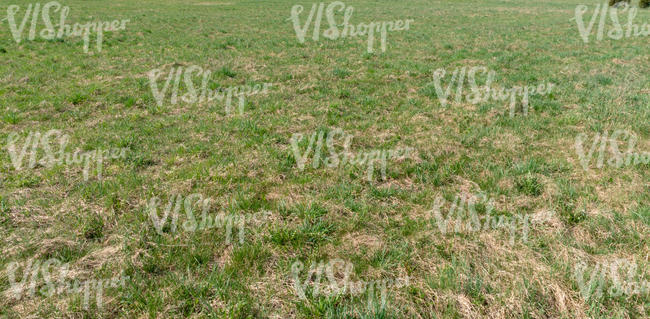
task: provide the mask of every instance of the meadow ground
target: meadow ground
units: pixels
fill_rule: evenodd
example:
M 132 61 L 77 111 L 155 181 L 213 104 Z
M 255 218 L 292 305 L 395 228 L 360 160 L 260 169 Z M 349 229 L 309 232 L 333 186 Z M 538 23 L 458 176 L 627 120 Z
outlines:
M 301 27 L 313 2 L 279 0 L 257 1 L 156 0 L 67 1 L 70 23 L 100 20 L 130 19 L 124 30 L 106 33 L 101 52 L 84 53 L 81 38 L 14 40 L 6 18 L 0 28 L 0 253 L 0 317 L 149 318 L 207 317 L 230 318 L 309 318 L 334 317 L 396 318 L 647 318 L 650 314 L 649 289 L 612 291 L 621 280 L 647 288 L 650 217 L 649 163 L 611 165 L 610 145 L 605 147 L 604 164 L 599 166 L 596 154 L 584 169 L 574 141 L 584 137 L 585 154 L 604 132 L 626 132 L 636 137 L 635 151 L 650 153 L 650 47 L 649 36 L 583 41 L 574 18 L 578 4 L 596 5 L 596 1 L 564 0 L 349 1 L 344 4 L 355 7 L 351 23 L 413 19 L 408 30 L 388 32 L 386 51 L 367 52 L 367 37 L 312 40 L 312 26 L 301 44 L 290 19 L 292 6 L 302 4 Z M 491 100 L 475 104 L 452 99 L 443 107 L 434 83 L 434 71 L 479 67 L 494 70 L 499 87 L 554 82 L 552 93 L 532 97 L 527 117 L 519 110 L 511 118 L 506 102 Z M 160 68 L 160 89 L 168 72 L 195 65 L 211 72 L 209 88 L 273 83 L 267 93 L 246 97 L 243 112 L 226 112 L 223 101 L 157 103 L 148 73 Z M 336 127 L 353 137 L 349 148 L 356 153 L 411 147 L 410 157 L 388 160 L 385 180 L 377 163 L 369 180 L 364 165 L 317 166 L 311 158 L 301 170 L 290 141 L 296 132 L 306 137 L 297 146 L 302 154 L 310 137 L 336 132 Z M 29 153 L 17 170 L 8 146 L 13 137 L 19 147 L 54 128 L 70 138 L 65 152 L 124 148 L 125 154 L 104 161 L 100 179 L 93 163 L 86 178 L 81 164 L 29 165 Z M 476 202 L 479 216 L 530 217 L 529 230 L 485 227 L 477 231 L 441 231 L 434 211 L 436 199 L 445 198 L 443 212 L 457 198 L 475 198 L 480 193 L 494 200 L 491 206 Z M 157 227 L 150 213 L 152 198 L 160 198 L 160 216 L 174 195 L 196 199 L 191 193 L 212 199 L 209 216 L 253 216 L 244 224 L 222 222 L 213 227 L 193 227 L 187 211 L 181 210 L 175 227 Z M 310 267 L 338 259 L 354 269 L 346 274 L 355 282 L 408 278 L 408 283 L 383 289 L 361 291 L 324 292 L 305 275 Z M 118 277 L 124 282 L 105 289 L 99 301 L 96 287 L 87 303 L 80 291 L 49 294 L 45 269 L 79 282 Z M 1 20 L 10 4 L 20 5 L 19 23 L 30 1 L 13 0 L 0 3 Z M 609 272 L 616 261 L 628 262 L 623 280 Z M 342 267 L 322 275 L 321 281 L 342 280 Z M 22 279 L 26 289 L 21 298 L 11 298 L 9 292 Z M 637 14 L 636 24 L 650 23 L 650 9 Z M 27 265 L 42 265 L 49 259 L 57 263 L 32 270 Z M 619 135 L 621 153 L 628 149 L 624 137 Z M 59 274 L 65 263 L 70 273 Z

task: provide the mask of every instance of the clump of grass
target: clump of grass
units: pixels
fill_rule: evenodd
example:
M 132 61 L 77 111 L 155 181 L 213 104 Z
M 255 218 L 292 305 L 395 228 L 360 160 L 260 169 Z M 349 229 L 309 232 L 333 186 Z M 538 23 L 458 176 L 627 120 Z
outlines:
M 300 243 L 300 237 L 296 231 L 292 229 L 286 228 L 278 228 L 278 229 L 270 231 L 270 241 L 274 244 L 280 246 L 290 245 L 294 247 L 298 247 Z
M 89 240 L 99 239 L 103 237 L 104 222 L 100 215 L 94 214 L 92 216 L 85 225 L 83 233 L 84 237 Z
M 598 85 L 609 85 L 613 82 L 611 78 L 601 74 L 599 74 L 595 76 L 595 79 Z
M 69 98 L 69 101 L 74 105 L 78 105 L 84 102 L 89 99 L 88 95 L 81 93 L 77 93 L 79 92 L 75 93 Z
M 223 66 L 217 73 L 227 77 L 233 78 L 238 74 L 235 72 L 230 68 L 226 66 Z
M 580 194 L 578 192 L 574 186 L 568 180 L 561 180 L 558 184 L 560 194 L 555 201 L 558 206 L 557 210 L 564 223 L 571 227 L 581 222 L 586 219 L 586 211 L 576 208 L 576 201 Z
M 609 0 L 609 6 L 613 6 L 618 3 L 623 2 L 628 3 L 629 5 L 630 1 L 631 0 Z
M 530 174 L 527 174 L 516 180 L 516 186 L 519 192 L 521 192 L 527 195 L 534 196 L 538 196 L 542 194 L 543 190 L 543 186 L 537 177 Z
M 19 119 L 16 112 L 10 111 L 9 111 L 3 115 L 3 121 L 10 124 L 17 124 L 19 121 Z
M 263 246 L 259 243 L 251 243 L 235 249 L 232 256 L 231 261 L 226 270 L 227 273 L 236 273 L 244 275 L 249 275 L 254 273 L 261 274 L 265 272 L 264 263 L 271 257 L 271 253 Z
M 342 79 L 348 77 L 351 73 L 350 71 L 343 69 L 337 68 L 333 70 L 333 75 L 340 79 Z
M 136 104 L 136 100 L 134 97 L 130 96 L 123 96 L 125 97 L 121 97 L 119 101 L 124 104 L 125 107 L 131 107 Z

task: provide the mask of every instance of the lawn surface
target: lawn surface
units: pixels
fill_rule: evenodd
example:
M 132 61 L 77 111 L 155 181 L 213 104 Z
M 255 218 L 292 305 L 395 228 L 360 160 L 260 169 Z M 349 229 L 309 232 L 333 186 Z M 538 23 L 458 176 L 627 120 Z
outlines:
M 388 32 L 386 51 L 366 52 L 367 37 L 312 41 L 312 26 L 301 44 L 289 19 L 294 4 L 306 7 L 300 18 L 303 24 L 313 3 L 281 0 L 255 1 L 151 0 L 63 1 L 70 8 L 69 23 L 129 19 L 125 30 L 105 33 L 102 52 L 84 53 L 82 39 L 14 41 L 6 20 L 0 25 L 0 279 L 0 293 L 10 289 L 9 264 L 54 258 L 70 266 L 69 278 L 81 280 L 129 276 L 123 285 L 105 290 L 100 306 L 92 293 L 90 308 L 83 306 L 83 293 L 0 298 L 0 317 L 148 318 L 323 318 L 641 318 L 650 316 L 650 293 L 585 298 L 575 277 L 576 264 L 584 263 L 588 269 L 619 259 L 636 263 L 639 282 L 649 281 L 650 187 L 649 164 L 583 168 L 574 146 L 577 135 L 587 134 L 586 150 L 596 134 L 621 130 L 636 134 L 636 152 L 650 152 L 650 45 L 648 36 L 583 42 L 573 17 L 578 0 L 348 1 L 355 8 L 351 23 L 413 19 L 409 30 Z M 555 83 L 552 94 L 532 97 L 528 115 L 509 116 L 507 103 L 493 100 L 477 104 L 453 101 L 442 107 L 432 82 L 434 70 L 481 66 L 497 72 L 495 82 L 502 87 Z M 246 97 L 244 112 L 226 112 L 224 102 L 157 104 L 150 86 L 149 71 L 162 69 L 159 88 L 170 69 L 195 65 L 212 72 L 209 88 L 273 83 L 268 93 Z M 6 145 L 13 132 L 21 146 L 31 131 L 44 134 L 53 128 L 69 135 L 67 151 L 126 148 L 125 156 L 105 161 L 101 181 L 93 171 L 85 181 L 81 164 L 14 168 Z M 294 133 L 305 135 L 299 151 L 306 150 L 309 137 L 338 128 L 353 136 L 350 147 L 355 153 L 411 147 L 411 157 L 388 161 L 385 180 L 376 166 L 370 181 L 364 166 L 314 167 L 311 154 L 303 171 L 299 168 L 290 142 Z M 368 294 L 298 295 L 291 269 L 296 260 L 305 264 L 299 280 L 305 282 L 308 267 L 338 258 L 354 266 L 353 281 L 410 278 L 407 287 L 389 289 L 385 307 L 367 306 Z M 441 234 L 430 212 L 438 195 L 447 200 L 482 193 L 494 200 L 494 215 L 534 215 L 527 237 L 501 229 Z M 184 198 L 196 192 L 213 200 L 209 213 L 266 216 L 245 224 L 242 241 L 237 227 L 229 237 L 225 227 L 191 231 L 155 228 L 146 205 L 156 196 L 164 205 L 178 193 Z M 0 20 L 10 4 L 21 5 L 20 20 L 29 1 L 13 0 L 0 3 Z M 636 24 L 650 23 L 650 10 L 645 9 L 635 17 Z M 591 16 L 596 2 L 588 0 Z

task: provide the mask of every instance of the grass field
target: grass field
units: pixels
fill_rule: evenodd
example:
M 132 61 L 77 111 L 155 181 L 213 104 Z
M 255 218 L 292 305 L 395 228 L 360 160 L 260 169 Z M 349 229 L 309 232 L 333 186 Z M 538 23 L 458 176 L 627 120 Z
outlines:
M 587 23 L 597 2 L 572 0 L 347 1 L 344 5 L 354 7 L 351 24 L 412 19 L 408 30 L 388 32 L 385 53 L 376 38 L 373 52 L 367 52 L 367 36 L 312 40 L 312 26 L 301 44 L 290 19 L 293 5 L 302 5 L 301 28 L 314 2 L 276 0 L 260 1 L 151 0 L 61 1 L 70 8 L 67 23 L 129 19 L 123 30 L 105 33 L 101 53 L 96 50 L 93 36 L 88 54 L 80 37 L 28 40 L 29 21 L 20 44 L 15 41 L 6 18 L 0 28 L 0 317 L 5 318 L 498 318 L 647 318 L 650 314 L 649 290 L 650 178 L 647 160 L 611 166 L 610 146 L 604 146 L 604 165 L 598 165 L 598 136 L 622 131 L 635 138 L 634 152 L 650 153 L 650 36 L 583 41 L 574 17 L 577 5 L 588 4 Z M 497 85 L 504 88 L 553 82 L 553 92 L 531 97 L 529 114 L 508 115 L 509 103 L 493 100 L 475 104 L 453 98 L 443 107 L 434 83 L 434 70 L 446 69 L 445 88 L 454 70 L 481 66 L 495 71 Z M 241 112 L 226 112 L 226 101 L 172 102 L 169 95 L 159 104 L 151 87 L 150 71 L 160 69 L 159 90 L 171 70 L 186 70 L 193 65 L 211 71 L 207 86 L 214 91 L 234 86 L 271 84 L 267 92 L 246 97 Z M 100 177 L 94 163 L 85 177 L 83 163 L 39 164 L 46 151 L 39 149 L 33 166 L 28 152 L 18 170 L 8 146 L 13 138 L 17 150 L 53 129 L 69 137 L 64 152 L 122 149 L 124 153 L 104 160 Z M 324 156 L 332 149 L 342 150 L 341 137 L 328 147 L 326 137 L 334 131 L 351 137 L 349 149 L 356 154 L 378 150 L 410 149 L 408 156 L 388 158 L 384 177 L 379 166 L 314 164 L 315 148 L 301 170 L 292 145 L 294 133 L 305 137 L 295 144 L 301 155 L 314 137 Z M 310 267 L 337 259 L 352 267 L 350 281 L 363 282 L 408 278 L 408 284 L 363 292 L 319 293 L 306 275 Z M 443 215 L 464 203 L 460 198 L 483 219 L 489 214 L 514 221 L 529 215 L 529 228 L 483 227 L 478 231 L 441 231 L 433 208 L 442 201 Z M 67 264 L 67 282 L 120 278 L 122 282 L 84 299 L 84 292 L 47 294 L 47 272 L 24 265 L 42 265 L 48 260 L 58 261 L 46 267 L 55 278 Z M 158 226 L 150 214 L 156 198 L 160 201 L 159 215 L 177 198 L 182 205 L 176 226 Z M 606 290 L 617 285 L 616 273 L 645 290 L 618 294 Z M 0 19 L 5 18 L 9 5 L 20 5 L 16 20 L 20 22 L 30 1 L 14 0 L 0 2 Z M 37 292 L 12 299 L 8 291 L 21 279 Z M 210 216 L 222 216 L 218 225 L 200 227 L 200 200 Z M 583 138 L 585 153 L 596 144 L 593 159 L 583 167 L 575 139 Z M 650 9 L 639 9 L 636 24 L 650 24 Z M 187 207 L 195 207 L 195 227 L 188 223 Z M 620 135 L 619 152 L 629 151 L 628 140 Z M 593 279 L 585 288 L 576 273 Z M 617 260 L 628 266 L 609 273 Z M 298 277 L 291 269 L 304 265 Z M 341 280 L 342 267 L 332 274 Z M 181 79 L 180 93 L 188 92 Z

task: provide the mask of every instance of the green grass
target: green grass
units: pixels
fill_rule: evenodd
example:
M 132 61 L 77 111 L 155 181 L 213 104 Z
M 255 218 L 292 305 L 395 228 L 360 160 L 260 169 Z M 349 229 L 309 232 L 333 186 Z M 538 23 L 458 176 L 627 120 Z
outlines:
M 98 20 L 131 19 L 123 31 L 106 33 L 102 53 L 84 54 L 81 38 L 14 42 L 6 20 L 0 24 L 0 223 L 0 293 L 10 288 L 6 270 L 8 263 L 55 258 L 70 264 L 78 280 L 109 278 L 123 272 L 131 278 L 124 287 L 105 291 L 103 306 L 84 309 L 81 294 L 64 295 L 48 298 L 0 299 L 0 317 L 171 318 L 411 318 L 507 317 L 512 318 L 642 318 L 650 315 L 648 294 L 585 301 L 573 277 L 573 264 L 623 258 L 647 263 L 650 195 L 648 164 L 582 169 L 574 147 L 575 137 L 623 129 L 637 134 L 636 152 L 650 152 L 650 55 L 647 37 L 584 43 L 572 18 L 579 1 L 470 0 L 354 1 L 351 23 L 415 19 L 407 31 L 389 32 L 387 52 L 366 52 L 366 37 L 311 41 L 311 27 L 304 43 L 299 43 L 289 18 L 292 5 L 303 4 L 302 23 L 313 2 L 228 0 L 220 1 L 184 0 L 64 1 L 71 8 L 68 23 Z M 194 193 L 213 198 L 212 215 L 222 210 L 236 215 L 271 210 L 271 219 L 246 227 L 245 242 L 228 241 L 222 227 L 193 232 L 156 233 L 145 207 L 150 198 Z M 441 235 L 427 217 L 438 194 L 451 201 L 456 195 L 481 193 L 495 200 L 495 212 L 510 216 L 555 211 L 550 220 L 532 225 L 526 243 L 517 236 L 511 246 L 507 230 Z M 506 103 L 491 101 L 474 105 L 464 102 L 441 106 L 432 82 L 434 69 L 443 68 L 449 72 L 464 67 L 484 66 L 497 72 L 495 83 L 506 88 L 552 82 L 556 85 L 550 95 L 532 97 L 529 115 L 509 117 Z M 390 291 L 387 309 L 367 309 L 365 296 L 297 297 L 290 276 L 291 264 L 298 259 L 306 265 L 337 258 L 354 264 L 353 280 L 369 281 L 409 275 L 410 286 Z M 176 63 L 211 70 L 210 89 L 273 82 L 269 94 L 247 97 L 244 114 L 225 112 L 225 103 L 217 101 L 200 104 L 157 105 L 146 74 L 157 67 L 166 72 Z M 93 176 L 85 182 L 79 164 L 15 170 L 5 147 L 9 133 L 19 133 L 21 143 L 30 131 L 46 132 L 56 128 L 71 136 L 67 151 L 128 148 L 125 158 L 104 162 L 103 181 Z M 290 144 L 291 135 L 333 131 L 336 127 L 353 136 L 351 149 L 356 152 L 412 146 L 418 158 L 388 162 L 385 181 L 376 166 L 372 181 L 366 180 L 366 166 L 313 169 L 311 159 L 299 171 Z M 1 20 L 10 4 L 20 4 L 19 20 L 30 1 L 14 0 L 0 4 Z M 636 24 L 650 23 L 650 10 L 642 9 L 636 17 Z M 479 215 L 487 214 L 484 206 L 477 207 Z

